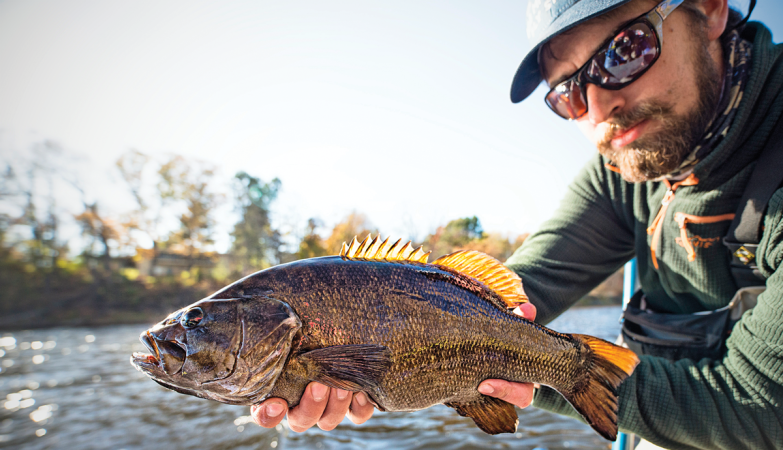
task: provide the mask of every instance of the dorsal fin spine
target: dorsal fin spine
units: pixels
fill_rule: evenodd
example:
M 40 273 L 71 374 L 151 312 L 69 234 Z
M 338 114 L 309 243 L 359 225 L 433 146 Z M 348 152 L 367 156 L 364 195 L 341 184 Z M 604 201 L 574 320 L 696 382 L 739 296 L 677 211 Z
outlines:
M 349 247 L 347 252 L 347 256 L 351 257 L 355 255 L 356 251 L 360 245 L 356 238 L 357 237 L 354 237 Z
M 398 239 L 395 243 L 390 249 L 388 255 L 389 259 L 397 259 L 400 251 L 400 249 L 399 245 L 402 239 Z
M 373 259 L 382 245 L 382 243 L 379 239 L 375 239 L 370 247 L 367 252 L 366 257 L 368 259 Z
M 380 247 L 376 253 L 376 255 L 382 254 L 383 255 L 387 254 L 389 249 L 391 248 L 391 244 L 389 242 L 390 237 L 387 237 L 383 242 Z
M 371 243 L 371 234 L 368 234 L 362 242 L 361 241 L 360 248 L 367 249 Z
M 372 235 L 368 235 L 360 244 L 355 236 L 350 245 L 344 243 L 339 255 L 345 259 L 358 260 L 379 260 L 397 262 L 415 262 L 427 264 L 430 252 L 425 253 L 421 247 L 414 249 L 411 242 L 407 242 L 403 244 L 401 239 L 396 241 L 394 244 L 389 244 L 389 238 L 381 242 L 380 235 L 372 239 Z
M 457 252 L 441 257 L 431 264 L 438 265 L 474 279 L 496 293 L 510 309 L 520 304 L 528 301 L 519 276 L 492 257 L 483 253 L 471 250 Z M 344 243 L 340 253 L 341 258 L 349 260 L 380 261 L 407 263 L 413 262 L 427 264 L 430 252 L 425 253 L 421 246 L 414 249 L 410 241 L 403 244 L 401 239 L 390 245 L 388 238 L 382 242 L 379 234 L 375 239 L 370 233 L 360 244 L 355 236 L 350 244 Z

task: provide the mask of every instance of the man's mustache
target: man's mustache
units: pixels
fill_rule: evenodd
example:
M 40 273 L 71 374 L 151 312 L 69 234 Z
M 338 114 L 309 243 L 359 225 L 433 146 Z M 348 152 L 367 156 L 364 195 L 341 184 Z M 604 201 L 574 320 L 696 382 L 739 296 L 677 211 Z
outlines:
M 667 117 L 672 112 L 672 107 L 661 102 L 655 101 L 650 101 L 640 105 L 629 111 L 623 113 L 619 113 L 610 119 L 609 124 L 610 126 L 605 135 L 598 143 L 599 148 L 611 146 L 611 141 L 617 136 L 623 133 L 627 130 L 645 120 L 652 119 L 659 119 Z

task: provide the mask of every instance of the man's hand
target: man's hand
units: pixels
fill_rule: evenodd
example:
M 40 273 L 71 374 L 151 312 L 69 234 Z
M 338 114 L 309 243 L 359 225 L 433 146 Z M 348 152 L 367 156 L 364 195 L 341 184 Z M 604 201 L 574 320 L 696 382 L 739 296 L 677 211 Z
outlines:
M 332 389 L 319 383 L 313 382 L 308 385 L 298 405 L 289 411 L 285 400 L 273 398 L 251 407 L 251 415 L 257 424 L 266 428 L 274 427 L 288 414 L 290 428 L 296 432 L 302 432 L 316 425 L 326 431 L 334 429 L 346 415 L 353 423 L 360 424 L 368 420 L 374 412 L 374 407 L 363 392 L 353 393 L 340 389 Z M 532 401 L 534 385 L 530 383 L 517 383 L 490 379 L 482 382 L 477 389 L 483 394 L 499 398 L 522 408 L 529 406 Z M 513 312 L 531 321 L 535 319 L 536 307 L 530 303 L 525 303 L 516 308 Z
M 521 408 L 525 408 L 532 403 L 535 385 L 531 383 L 518 383 L 494 379 L 484 380 L 477 389 L 483 394 L 501 399 Z M 515 309 L 513 312 L 531 321 L 535 319 L 536 313 L 536 309 L 534 305 L 530 303 L 524 303 Z
M 332 389 L 319 383 L 313 382 L 308 385 L 298 405 L 289 411 L 285 400 L 273 398 L 251 407 L 251 415 L 254 421 L 259 425 L 266 428 L 273 428 L 288 414 L 290 428 L 296 432 L 302 432 L 317 424 L 322 429 L 326 431 L 334 429 L 343 419 L 347 415 L 352 422 L 360 424 L 368 420 L 372 415 L 374 410 L 365 393 L 360 392 L 354 393 L 340 389 Z

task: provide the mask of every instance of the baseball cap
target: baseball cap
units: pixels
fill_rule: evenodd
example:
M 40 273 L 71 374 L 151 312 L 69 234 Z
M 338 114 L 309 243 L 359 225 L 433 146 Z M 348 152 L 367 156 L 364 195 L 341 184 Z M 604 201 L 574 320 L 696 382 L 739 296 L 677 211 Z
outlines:
M 523 60 L 514 77 L 511 90 L 511 100 L 515 103 L 521 102 L 533 92 L 543 79 L 540 70 L 538 60 L 538 52 L 541 46 L 559 34 L 572 28 L 594 17 L 599 16 L 632 0 L 530 0 L 527 9 L 527 35 L 533 46 Z

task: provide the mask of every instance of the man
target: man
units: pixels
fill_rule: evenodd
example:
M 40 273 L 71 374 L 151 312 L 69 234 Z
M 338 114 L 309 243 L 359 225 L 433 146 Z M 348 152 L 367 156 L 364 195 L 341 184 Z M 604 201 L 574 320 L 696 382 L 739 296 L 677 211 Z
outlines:
M 600 151 L 573 182 L 558 212 L 506 262 L 521 276 L 532 303 L 518 313 L 545 324 L 553 319 L 635 255 L 645 300 L 650 310 L 681 314 L 716 310 L 727 305 L 738 288 L 729 269 L 730 254 L 721 244 L 760 154 L 783 114 L 783 47 L 772 45 L 770 32 L 758 22 L 736 28 L 740 19 L 724 0 L 530 0 L 527 26 L 536 44 L 520 66 L 512 87 L 512 102 L 524 100 L 543 79 L 550 87 L 546 102 L 557 115 L 573 121 Z M 642 355 L 640 365 L 619 389 L 619 427 L 666 448 L 783 448 L 783 269 L 783 188 L 769 200 L 756 260 L 767 285 L 756 306 L 735 325 L 721 355 L 709 358 L 672 360 Z M 369 419 L 373 408 L 362 393 L 353 394 L 312 383 L 298 406 L 289 412 L 281 400 L 273 398 L 252 409 L 253 418 L 262 426 L 275 426 L 288 411 L 290 427 L 297 432 L 315 425 L 332 430 L 346 414 L 357 424 Z M 549 388 L 489 379 L 479 386 L 479 391 L 525 408 L 530 404 L 567 415 L 578 416 L 559 394 Z

